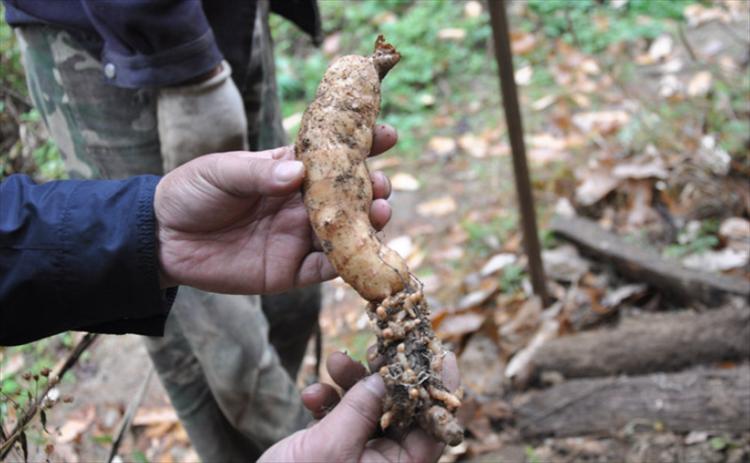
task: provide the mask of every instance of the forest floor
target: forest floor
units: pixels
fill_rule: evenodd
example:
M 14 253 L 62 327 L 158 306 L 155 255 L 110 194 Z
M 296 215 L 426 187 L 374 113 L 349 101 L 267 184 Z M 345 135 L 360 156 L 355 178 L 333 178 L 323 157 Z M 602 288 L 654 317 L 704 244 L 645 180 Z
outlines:
M 380 237 L 405 257 L 424 285 L 438 335 L 457 353 L 466 396 L 459 416 L 468 429 L 465 443 L 446 450 L 443 461 L 563 462 L 582 461 L 616 462 L 750 461 L 750 354 L 748 301 L 729 293 L 708 301 L 681 298 L 646 272 L 630 277 L 612 256 L 592 254 L 554 231 L 553 217 L 583 217 L 632 246 L 652 249 L 656 260 L 729 278 L 750 286 L 750 108 L 750 13 L 747 2 L 679 3 L 679 19 L 632 11 L 642 3 L 632 0 L 618 6 L 556 9 L 541 1 L 511 7 L 516 68 L 551 303 L 544 305 L 531 293 L 516 204 L 510 154 L 486 26 L 476 26 L 486 13 L 479 2 L 455 3 L 448 10 L 421 2 L 389 8 L 365 3 L 361 10 L 341 12 L 322 1 L 323 17 L 334 26 L 318 52 L 287 28 L 277 28 L 279 75 L 287 129 L 294 135 L 300 114 L 328 60 L 340 54 L 366 51 L 362 38 L 382 29 L 397 46 L 405 43 L 404 59 L 383 84 L 384 120 L 400 129 L 401 143 L 391 152 L 370 162 L 371 170 L 384 170 L 392 180 L 394 217 Z M 30 451 L 41 462 L 46 446 L 53 444 L 51 461 L 88 461 L 105 459 L 123 414 L 148 375 L 149 357 L 137 336 L 109 336 L 100 338 L 58 389 L 75 400 L 48 411 L 47 434 L 38 426 L 29 433 Z M 197 458 L 157 378 L 153 376 L 119 454 L 127 461 L 193 461 Z M 363 300 L 339 279 L 325 285 L 321 327 L 325 355 L 339 349 L 362 361 L 374 338 L 369 331 Z M 67 333 L 33 345 L 1 351 L 3 393 L 12 393 L 28 387 L 20 373 L 54 365 L 78 338 Z M 54 176 L 59 166 L 45 162 L 54 150 L 43 140 L 29 140 L 28 129 L 25 138 L 36 150 L 18 148 L 13 167 L 31 158 Z M 689 339 L 682 342 L 677 327 L 658 335 L 659 317 L 677 316 Z M 628 339 L 628 322 L 654 325 L 654 336 Z M 315 359 L 311 345 L 298 381 L 301 387 L 313 376 Z M 555 368 L 544 368 L 547 356 L 588 345 L 588 353 L 556 358 Z M 463 62 L 474 75 L 464 75 L 439 59 L 460 60 L 462 51 L 471 55 Z M 426 57 L 420 55 L 418 30 L 436 51 Z M 627 24 L 627 35 L 616 38 L 618 19 Z M 434 69 L 427 77 L 420 75 L 424 60 Z M 703 329 L 699 317 L 707 317 L 716 330 Z M 643 357 L 628 364 L 631 351 Z M 622 335 L 626 343 L 606 343 Z

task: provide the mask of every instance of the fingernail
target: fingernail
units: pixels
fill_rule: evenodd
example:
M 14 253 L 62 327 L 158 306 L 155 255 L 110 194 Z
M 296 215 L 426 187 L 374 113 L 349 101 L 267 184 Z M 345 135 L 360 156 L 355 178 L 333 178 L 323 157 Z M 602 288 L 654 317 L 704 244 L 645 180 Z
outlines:
M 299 161 L 283 161 L 285 162 L 280 162 L 275 166 L 273 175 L 275 180 L 282 183 L 286 183 L 296 179 L 301 175 L 304 169 L 303 163 Z
M 383 397 L 386 391 L 385 389 L 385 385 L 380 375 L 376 373 L 369 376 L 364 379 L 364 386 L 372 392 L 378 397 Z

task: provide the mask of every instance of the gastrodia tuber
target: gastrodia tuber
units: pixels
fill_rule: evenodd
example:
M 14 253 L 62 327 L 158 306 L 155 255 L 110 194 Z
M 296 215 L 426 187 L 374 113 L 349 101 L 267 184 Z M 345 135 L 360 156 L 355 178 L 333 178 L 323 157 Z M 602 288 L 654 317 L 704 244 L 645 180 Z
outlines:
M 428 307 L 421 290 L 422 284 L 411 273 L 402 257 L 383 244 L 370 224 L 369 211 L 372 201 L 372 185 L 365 161 L 371 149 L 373 130 L 380 106 L 380 82 L 400 58 L 400 54 L 379 35 L 372 56 L 343 56 L 331 64 L 319 85 L 315 99 L 304 113 L 295 146 L 296 156 L 305 164 L 306 174 L 303 186 L 304 201 L 314 230 L 328 258 L 340 276 L 368 301 L 367 311 L 376 334 L 378 353 L 385 362 L 380 371 L 387 388 L 380 425 L 384 429 L 405 430 L 415 422 L 437 438 L 455 446 L 463 440 L 463 432 L 454 415 L 461 401 L 443 385 L 441 378 L 443 358 L 446 352 L 432 330 Z

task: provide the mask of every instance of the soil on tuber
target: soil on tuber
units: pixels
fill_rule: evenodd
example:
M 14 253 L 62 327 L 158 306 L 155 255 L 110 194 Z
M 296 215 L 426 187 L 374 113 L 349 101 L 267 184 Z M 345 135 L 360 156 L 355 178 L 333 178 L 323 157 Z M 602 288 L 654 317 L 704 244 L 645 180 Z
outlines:
M 380 109 L 380 82 L 401 57 L 395 48 L 379 36 L 372 56 L 343 56 L 331 64 L 319 85 L 315 99 L 305 111 L 295 145 L 296 157 L 304 162 L 306 173 L 303 188 L 304 201 L 314 230 L 328 258 L 340 276 L 368 301 L 367 311 L 377 338 L 377 352 L 385 364 L 379 371 L 387 387 L 380 424 L 384 430 L 391 428 L 402 431 L 416 423 L 435 437 L 451 445 L 458 445 L 463 439 L 463 431 L 454 416 L 461 400 L 442 383 L 442 361 L 446 352 L 432 330 L 427 303 L 421 290 L 422 284 L 410 272 L 402 257 L 382 243 L 370 223 L 369 212 L 372 201 L 372 185 L 365 161 L 371 149 L 374 125 Z

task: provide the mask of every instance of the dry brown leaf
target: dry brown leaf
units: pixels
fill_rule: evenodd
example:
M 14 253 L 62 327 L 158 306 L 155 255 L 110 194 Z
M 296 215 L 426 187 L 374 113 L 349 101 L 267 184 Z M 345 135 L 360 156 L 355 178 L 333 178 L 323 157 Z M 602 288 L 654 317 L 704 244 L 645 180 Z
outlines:
M 543 110 L 555 103 L 558 96 L 551 94 L 538 99 L 531 104 L 531 108 L 537 111 Z
M 177 415 L 173 407 L 169 406 L 157 406 L 159 407 L 144 408 L 140 408 L 136 413 L 131 424 L 134 426 L 146 426 L 158 423 L 168 422 L 173 423 L 178 421 Z
M 94 405 L 88 405 L 85 409 L 74 412 L 70 418 L 60 427 L 56 436 L 55 437 L 55 441 L 60 444 L 64 444 L 76 440 L 94 421 L 96 414 L 96 410 Z
M 548 277 L 559 281 L 568 282 L 574 282 L 579 280 L 590 269 L 590 263 L 586 260 L 581 258 L 576 247 L 569 244 L 565 244 L 553 249 L 544 250 L 542 253 L 542 259 L 545 271 Z
M 515 55 L 524 55 L 529 53 L 535 49 L 537 42 L 533 34 L 522 31 L 511 31 L 511 41 L 512 53 Z
M 627 226 L 631 229 L 637 230 L 647 223 L 658 220 L 658 215 L 651 206 L 653 199 L 653 185 L 651 181 L 647 180 L 631 180 L 626 183 L 626 189 L 628 193 L 629 210 L 627 214 Z
M 439 156 L 446 156 L 456 151 L 457 146 L 456 142 L 453 138 L 441 136 L 437 136 L 430 139 L 427 146 L 429 150 L 433 152 Z
M 485 277 L 493 274 L 501 270 L 507 266 L 516 262 L 517 258 L 515 254 L 507 253 L 501 253 L 495 255 L 488 260 L 479 272 L 482 277 Z
M 603 110 L 605 111 L 582 112 L 575 114 L 572 119 L 573 123 L 579 130 L 585 134 L 594 131 L 602 135 L 608 135 L 617 131 L 629 121 L 630 117 L 628 113 L 622 110 Z
M 721 224 L 719 230 L 719 236 L 728 242 L 728 246 L 740 251 L 750 249 L 750 221 L 741 217 L 731 217 L 724 220 Z
M 666 179 L 669 175 L 666 165 L 663 159 L 658 155 L 653 156 L 645 155 L 636 157 L 626 162 L 622 162 L 616 165 L 611 172 L 613 176 L 620 179 L 632 179 L 636 180 L 653 178 L 660 179 Z
M 747 266 L 750 261 L 750 251 L 744 250 L 738 250 L 728 247 L 718 251 L 708 251 L 698 254 L 694 254 L 687 257 L 682 260 L 683 265 L 686 267 L 706 272 L 713 272 L 724 271 Z
M 489 146 L 486 140 L 480 137 L 478 137 L 472 134 L 464 134 L 459 138 L 458 143 L 459 147 L 473 157 L 478 158 L 483 158 L 487 156 L 489 150 Z
M 649 56 L 653 62 L 657 62 L 664 59 L 670 55 L 673 49 L 674 42 L 671 36 L 667 34 L 662 34 L 653 42 L 649 48 L 648 52 Z
M 620 184 L 620 179 L 614 176 L 608 167 L 600 166 L 588 171 L 585 175 L 582 183 L 576 189 L 575 196 L 578 203 L 584 206 L 589 206 L 595 204 L 606 196 Z
M 702 71 L 695 74 L 691 79 L 688 85 L 687 90 L 688 95 L 692 97 L 701 97 L 706 95 L 712 89 L 712 74 L 708 71 Z
M 711 21 L 720 21 L 726 23 L 731 21 L 731 16 L 727 12 L 720 8 L 716 7 L 708 7 L 697 3 L 688 5 L 683 9 L 683 14 L 690 27 L 696 27 Z
M 448 195 L 445 195 L 419 204 L 417 207 L 417 211 L 420 215 L 428 217 L 441 217 L 452 213 L 456 211 L 457 205 L 453 197 Z
M 417 191 L 420 187 L 420 182 L 413 176 L 407 173 L 402 172 L 398 172 L 390 178 L 390 182 L 393 189 L 397 191 Z
M 444 318 L 437 328 L 437 333 L 441 338 L 458 337 L 477 331 L 481 326 L 485 319 L 485 316 L 472 312 L 450 315 L 449 315 Z

